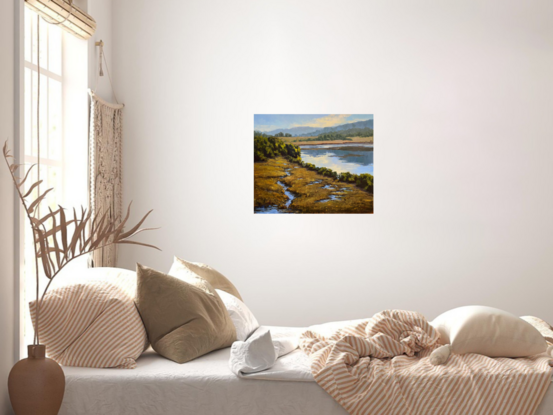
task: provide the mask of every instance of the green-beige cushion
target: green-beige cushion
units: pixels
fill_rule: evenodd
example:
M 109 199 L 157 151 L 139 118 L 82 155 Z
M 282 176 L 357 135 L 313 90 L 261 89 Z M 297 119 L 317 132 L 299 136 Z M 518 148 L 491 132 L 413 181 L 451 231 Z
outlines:
M 175 256 L 174 258 L 173 264 L 169 272 L 170 275 L 179 277 L 184 274 L 191 271 L 193 273 L 208 281 L 215 289 L 221 290 L 233 295 L 242 301 L 244 301 L 236 288 L 226 277 L 216 270 L 207 265 L 200 263 L 186 261 Z
M 136 304 L 143 321 L 151 344 L 154 350 L 161 355 L 178 363 L 184 363 L 217 349 L 230 346 L 236 339 L 236 331 L 224 304 L 211 284 L 200 278 L 185 281 L 141 265 L 137 263 L 137 291 Z

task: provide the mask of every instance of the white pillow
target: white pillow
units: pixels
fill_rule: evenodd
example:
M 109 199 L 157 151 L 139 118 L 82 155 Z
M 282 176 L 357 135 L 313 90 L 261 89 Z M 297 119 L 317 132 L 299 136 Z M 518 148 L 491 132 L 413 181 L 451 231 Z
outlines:
M 236 329 L 237 341 L 244 341 L 260 326 L 257 320 L 246 304 L 233 295 L 221 290 L 217 289 L 216 290 L 225 305 L 225 306 Z
M 459 354 L 476 353 L 491 357 L 524 357 L 542 353 L 547 350 L 547 344 L 545 339 L 535 327 L 518 317 L 500 309 L 483 306 L 466 306 L 447 311 L 436 318 L 431 324 L 440 334 L 440 344 L 451 344 L 453 352 Z

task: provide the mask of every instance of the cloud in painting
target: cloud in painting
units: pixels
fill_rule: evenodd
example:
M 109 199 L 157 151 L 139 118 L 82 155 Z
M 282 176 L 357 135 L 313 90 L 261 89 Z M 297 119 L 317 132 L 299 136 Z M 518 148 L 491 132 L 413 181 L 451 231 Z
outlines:
M 321 129 L 327 127 L 333 127 L 338 125 L 373 119 L 373 114 L 254 114 L 254 129 L 258 131 L 271 131 L 281 129 L 288 129 L 300 127 L 309 127 L 315 129 Z
M 337 125 L 343 124 L 347 122 L 353 122 L 346 119 L 352 115 L 350 114 L 332 114 L 319 118 L 314 119 L 302 124 L 296 124 L 292 125 L 293 127 L 308 126 L 322 128 L 327 127 L 331 127 Z
M 261 124 L 257 124 L 259 125 L 255 125 L 255 130 L 264 132 L 265 131 L 276 130 L 274 129 L 280 128 L 276 125 L 271 125 Z

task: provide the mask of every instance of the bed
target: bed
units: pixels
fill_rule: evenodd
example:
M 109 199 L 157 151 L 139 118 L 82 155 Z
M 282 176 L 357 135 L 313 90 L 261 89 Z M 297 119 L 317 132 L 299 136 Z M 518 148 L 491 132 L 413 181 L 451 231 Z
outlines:
M 138 360 L 137 368 L 132 370 L 116 369 L 98 369 L 71 367 L 63 367 L 66 377 L 66 391 L 60 415 L 127 415 L 155 415 L 190 414 L 199 415 L 298 414 L 345 415 L 346 411 L 314 381 L 310 373 L 307 360 L 302 351 L 297 350 L 281 358 L 273 368 L 250 379 L 239 378 L 229 370 L 230 347 L 209 354 L 181 365 L 161 357 L 151 350 L 146 351 Z M 535 415 L 549 415 L 553 413 L 553 387 L 550 387 Z M 269 327 L 272 333 L 277 334 L 303 329 Z

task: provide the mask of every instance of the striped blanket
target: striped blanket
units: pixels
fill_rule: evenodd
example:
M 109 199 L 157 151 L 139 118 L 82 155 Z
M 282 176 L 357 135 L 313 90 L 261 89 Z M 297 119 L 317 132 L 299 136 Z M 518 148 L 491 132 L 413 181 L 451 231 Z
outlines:
M 435 366 L 429 362 L 430 353 L 439 346 L 437 342 L 439 335 L 420 313 L 396 310 L 388 310 L 377 314 L 371 318 L 342 328 L 330 335 L 325 335 L 311 329 L 303 333 L 300 340 L 300 347 L 310 358 L 312 373 L 317 383 L 351 414 L 384 415 L 427 415 L 436 414 L 459 415 L 530 415 L 534 413 L 551 383 L 552 369 L 550 365 L 551 358 L 545 354 L 526 358 L 490 358 L 476 354 L 457 355 L 452 354 L 445 365 Z

